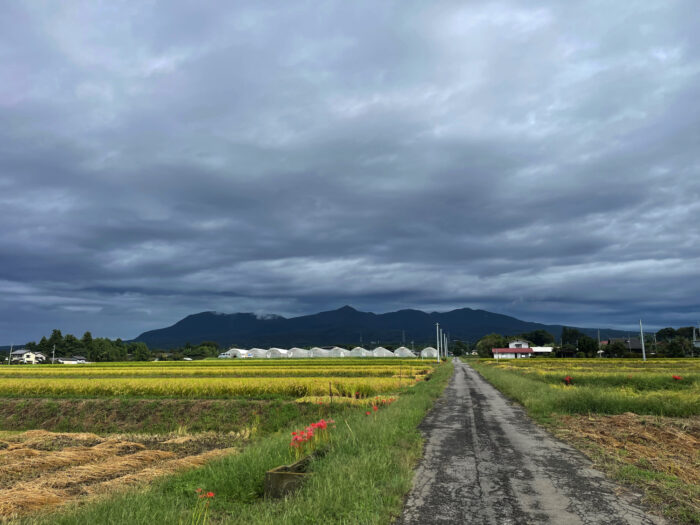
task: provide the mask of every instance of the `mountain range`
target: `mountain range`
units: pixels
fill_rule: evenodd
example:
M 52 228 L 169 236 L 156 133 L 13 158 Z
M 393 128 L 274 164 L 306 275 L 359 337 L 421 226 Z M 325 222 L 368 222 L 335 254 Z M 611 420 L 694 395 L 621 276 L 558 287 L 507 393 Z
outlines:
M 237 346 L 249 348 L 255 346 L 263 347 L 276 346 L 286 348 L 297 346 L 319 346 L 353 344 L 367 346 L 405 342 L 418 344 L 435 343 L 436 322 L 449 334 L 452 340 L 475 341 L 487 334 L 515 335 L 541 329 L 548 331 L 556 337 L 560 337 L 563 326 L 524 321 L 508 316 L 483 310 L 463 308 L 445 312 L 426 312 L 410 309 L 381 314 L 359 311 L 348 305 L 338 309 L 310 315 L 286 318 L 278 315 L 268 315 L 262 316 L 251 313 L 224 314 L 210 311 L 189 315 L 171 326 L 142 333 L 134 340 L 146 343 L 151 348 L 168 349 L 183 346 L 187 343 L 198 344 L 203 341 L 216 341 L 222 347 Z M 626 336 L 627 332 L 610 329 L 600 329 L 602 338 Z M 582 332 L 597 338 L 597 328 L 577 328 Z

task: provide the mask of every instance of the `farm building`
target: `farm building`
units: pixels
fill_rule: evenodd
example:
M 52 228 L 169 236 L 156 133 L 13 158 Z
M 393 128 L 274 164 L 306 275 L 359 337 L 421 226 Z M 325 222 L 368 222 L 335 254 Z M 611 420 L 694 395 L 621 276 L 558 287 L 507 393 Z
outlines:
M 515 348 L 528 348 L 530 344 L 526 341 L 520 340 L 516 340 L 511 342 L 510 342 L 508 346 L 512 349 Z
M 420 354 L 421 358 L 431 358 L 436 359 L 438 356 L 438 350 L 432 347 L 427 347 L 422 350 Z
M 395 357 L 395 354 L 387 349 L 383 347 L 376 347 L 372 352 L 373 357 Z
M 66 357 L 57 359 L 58 364 L 86 364 L 87 361 L 85 357 L 81 356 L 72 356 L 70 357 Z
M 417 357 L 416 354 L 409 349 L 403 346 L 398 348 L 394 351 L 394 355 L 397 357 L 406 358 L 413 358 Z
M 553 347 L 530 347 L 533 351 L 534 355 L 551 355 L 553 351 Z
M 493 348 L 492 352 L 495 359 L 506 359 L 525 358 L 529 357 L 533 354 L 533 350 L 530 348 Z
M 303 348 L 294 347 L 289 350 L 289 352 L 288 357 L 293 358 L 307 358 L 311 357 L 311 354 L 309 350 L 301 349 Z

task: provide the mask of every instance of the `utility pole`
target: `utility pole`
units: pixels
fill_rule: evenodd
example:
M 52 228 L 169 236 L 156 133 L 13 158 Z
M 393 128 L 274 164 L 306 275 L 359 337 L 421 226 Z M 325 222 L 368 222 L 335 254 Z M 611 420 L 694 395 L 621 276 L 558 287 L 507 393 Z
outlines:
M 645 346 L 643 328 L 642 324 L 642 320 L 640 318 L 640 333 L 641 345 L 643 357 L 643 361 L 646 361 Z
M 437 351 L 437 361 L 439 364 L 440 360 L 440 332 L 439 323 L 436 323 L 436 331 Z
M 8 354 L 8 367 L 11 363 L 11 358 L 13 350 L 13 344 L 12 342 L 10 352 Z
M 402 330 L 402 346 L 405 346 L 405 330 Z
M 53 346 L 52 355 L 52 364 L 55 364 L 55 345 L 56 347 L 55 343 Z M 87 354 L 85 355 L 90 355 L 88 354 Z

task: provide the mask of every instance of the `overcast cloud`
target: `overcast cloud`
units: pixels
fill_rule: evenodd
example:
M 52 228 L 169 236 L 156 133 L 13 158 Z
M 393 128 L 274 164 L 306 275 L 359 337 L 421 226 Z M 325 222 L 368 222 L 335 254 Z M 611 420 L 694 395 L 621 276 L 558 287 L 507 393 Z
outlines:
M 536 321 L 591 326 L 629 327 L 642 318 L 651 327 L 695 324 L 700 317 L 700 8 L 695 0 L 450 2 L 255 2 L 215 3 L 138 0 L 131 2 L 5 2 L 0 17 L 0 343 L 24 343 L 52 330 L 128 338 L 202 310 L 298 315 L 349 304 L 364 310 L 482 308 Z

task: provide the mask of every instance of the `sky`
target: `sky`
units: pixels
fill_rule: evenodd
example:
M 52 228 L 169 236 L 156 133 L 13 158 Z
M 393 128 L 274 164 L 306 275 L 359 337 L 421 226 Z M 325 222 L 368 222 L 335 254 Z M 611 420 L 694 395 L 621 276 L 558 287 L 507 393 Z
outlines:
M 127 339 L 204 310 L 295 316 L 351 305 L 364 311 L 385 312 L 405 308 L 440 311 L 464 307 L 481 308 L 531 321 L 597 327 L 680 326 L 700 321 L 700 8 L 696 0 L 588 1 L 410 1 L 296 2 L 68 1 L 56 2 L 6 2 L 0 14 L 0 344 L 21 344 L 58 330 Z

